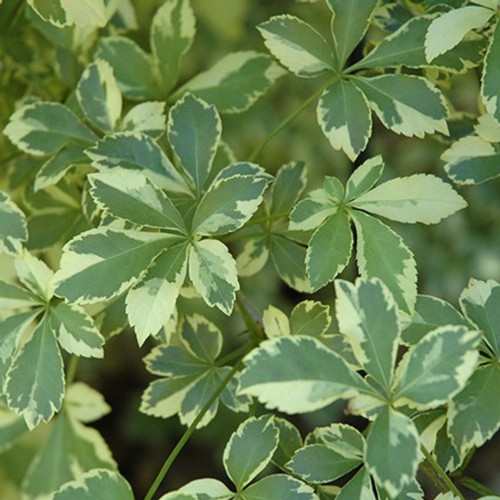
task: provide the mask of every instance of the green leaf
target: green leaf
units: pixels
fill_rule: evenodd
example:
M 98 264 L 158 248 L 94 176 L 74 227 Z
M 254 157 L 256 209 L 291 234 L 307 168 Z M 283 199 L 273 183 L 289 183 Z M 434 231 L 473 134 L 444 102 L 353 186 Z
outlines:
M 334 47 L 336 58 L 338 64 L 337 69 L 343 68 L 348 58 L 351 53 L 362 39 L 369 25 L 370 19 L 377 4 L 377 0 L 354 0 L 347 2 L 343 0 L 327 0 L 327 4 L 334 14 L 331 25 L 334 42 Z
M 411 223 L 417 222 L 427 224 L 434 224 L 466 207 L 467 203 L 449 184 L 444 182 L 436 176 L 423 174 L 417 174 L 411 176 L 393 179 L 379 185 L 352 201 L 350 206 L 400 222 Z
M 251 276 L 259 272 L 265 265 L 268 261 L 270 252 L 267 239 L 265 237 L 261 238 L 250 238 L 246 241 L 242 251 L 236 258 L 238 273 L 239 277 L 246 277 Z
M 15 267 L 18 277 L 22 284 L 34 294 L 41 299 L 42 303 L 48 303 L 54 294 L 54 289 L 53 282 L 54 272 L 43 262 L 25 250 L 22 255 L 15 260 Z
M 228 476 L 236 486 L 239 491 L 262 471 L 270 461 L 278 444 L 279 433 L 278 429 L 274 426 L 272 417 L 265 415 L 259 418 L 250 418 L 243 422 L 231 436 L 225 448 L 223 456 L 224 467 Z
M 287 466 L 293 473 L 309 483 L 327 483 L 335 480 L 345 475 L 362 463 L 362 458 L 342 453 L 323 444 L 312 444 L 299 449 L 295 454 Z
M 27 240 L 28 236 L 25 215 L 12 200 L 8 194 L 0 190 L 0 251 L 9 255 L 16 255 L 21 251 L 22 243 Z
M 47 500 L 94 500 L 100 497 L 109 500 L 135 500 L 130 486 L 124 478 L 116 472 L 98 468 L 82 474 L 78 479 L 68 482 L 52 495 Z
M 129 110 L 122 120 L 119 127 L 120 131 L 140 132 L 150 136 L 156 139 L 160 137 L 164 132 L 166 128 L 165 102 L 152 101 L 140 103 Z
M 412 482 L 416 474 L 419 461 L 419 450 L 420 444 L 418 432 L 410 418 L 396 411 L 389 406 L 385 406 L 372 425 L 366 441 L 365 466 L 377 483 L 385 489 L 391 498 L 399 498 L 398 495 L 404 487 Z
M 45 316 L 34 330 L 29 338 L 17 353 L 7 373 L 4 388 L 8 406 L 15 411 L 23 416 L 30 430 L 37 426 L 41 422 L 48 422 L 60 408 L 63 400 L 65 382 L 64 377 L 63 362 L 55 336 L 47 316 Z
M 448 401 L 463 388 L 476 367 L 478 356 L 476 348 L 479 341 L 479 336 L 477 332 L 469 330 L 463 326 L 444 326 L 436 329 L 426 335 L 413 347 L 409 350 L 399 365 L 394 380 L 394 400 L 397 405 L 408 405 L 419 410 L 434 408 Z
M 273 338 L 283 336 L 288 336 L 291 334 L 290 327 L 290 323 L 287 315 L 279 309 L 271 305 L 270 305 L 263 311 L 262 318 L 262 322 L 265 334 L 269 338 Z
M 356 168 L 349 178 L 346 184 L 346 192 L 345 196 L 346 200 L 351 201 L 359 197 L 371 189 L 379 180 L 383 173 L 384 167 L 384 163 L 382 157 L 379 155 L 363 162 L 363 164 Z
M 417 479 L 413 478 L 409 483 L 404 486 L 397 496 L 397 500 L 424 500 L 424 493 Z M 388 492 L 388 490 L 376 483 L 376 488 L 379 500 L 393 500 L 394 496 Z M 448 498 L 448 500 L 457 500 L 452 495 L 452 498 Z
M 279 431 L 279 439 L 277 447 L 272 458 L 272 462 L 282 467 L 290 460 L 297 449 L 302 447 L 303 443 L 301 435 L 298 429 L 291 423 L 289 421 L 279 417 L 274 417 L 273 422 Z
M 130 39 L 125 37 L 114 36 L 112 37 L 104 37 L 99 40 L 97 51 L 95 57 L 107 61 L 111 66 L 118 85 L 124 97 L 136 100 L 143 100 L 154 99 L 158 93 L 157 87 L 152 69 L 152 63 L 149 55 L 144 52 L 135 42 Z
M 221 354 L 223 340 L 222 335 L 218 327 L 201 315 L 196 314 L 187 317 L 184 326 L 181 339 L 184 345 L 193 355 L 210 364 Z
M 257 101 L 285 71 L 267 55 L 252 51 L 241 51 L 228 54 L 206 71 L 199 73 L 186 83 L 176 92 L 175 96 L 182 95 L 185 91 L 190 92 L 206 102 L 215 106 L 220 113 L 237 113 L 247 110 Z
M 294 307 L 290 316 L 290 327 L 292 335 L 308 335 L 318 337 L 326 333 L 331 323 L 330 307 L 317 301 L 307 300 L 301 302 Z
M 197 206 L 192 223 L 192 233 L 202 235 L 209 235 L 226 234 L 242 227 L 252 216 L 262 201 L 262 195 L 271 179 L 262 168 L 256 165 L 247 163 L 240 163 L 228 167 L 220 172 Z M 244 171 L 240 174 L 225 175 L 231 171 L 235 171 L 239 168 L 244 169 L 251 169 L 248 173 Z
M 273 215 L 284 214 L 288 214 L 297 203 L 307 184 L 307 173 L 304 162 L 291 162 L 281 166 L 277 173 L 271 189 L 271 204 L 270 213 Z
M 220 118 L 215 107 L 207 104 L 203 101 L 191 95 L 187 94 L 171 108 L 169 115 L 169 121 L 167 133 L 172 147 L 185 171 L 193 181 L 199 195 L 204 183 L 208 176 L 214 159 L 221 134 L 222 127 Z
M 500 57 L 500 22 L 497 22 L 488 50 L 485 57 L 482 81 L 481 92 L 482 98 L 487 111 L 493 116 L 498 123 L 500 123 L 500 70 L 497 63 Z
M 438 132 L 448 135 L 448 127 L 446 121 L 448 113 L 445 99 L 439 90 L 427 80 L 421 77 L 396 74 L 388 74 L 369 78 L 357 77 L 352 79 L 356 86 L 365 94 L 371 107 L 385 126 L 395 132 L 407 136 L 416 136 L 422 138 L 426 134 Z
M 196 288 L 207 304 L 211 306 L 216 306 L 228 316 L 233 308 L 236 292 L 239 288 L 235 261 L 226 246 L 221 242 L 217 240 L 201 240 L 192 244 L 189 254 L 189 277 Z
M 366 147 L 371 134 L 372 120 L 368 102 L 364 94 L 354 85 L 350 81 L 340 80 L 325 89 L 319 100 L 317 110 L 318 121 L 325 135 L 334 149 L 343 150 L 350 160 L 354 161 L 357 157 Z
M 107 136 L 101 140 L 93 147 L 86 150 L 86 154 L 92 161 L 92 165 L 102 172 L 113 170 L 117 167 L 129 170 L 137 170 L 146 176 L 159 187 L 177 192 L 189 192 L 185 182 L 162 150 L 152 138 L 142 133 L 122 132 Z
M 351 215 L 356 228 L 357 238 L 357 253 L 356 257 L 361 276 L 369 278 L 377 277 L 387 286 L 397 302 L 399 308 L 412 313 L 416 299 L 416 264 L 412 253 L 404 243 L 400 237 L 387 226 L 373 217 L 357 210 L 352 210 Z
M 329 217 L 335 214 L 338 210 L 338 202 L 334 201 L 327 194 L 324 189 L 318 189 L 309 193 L 309 197 L 299 202 L 292 211 L 290 215 L 290 220 L 289 229 L 294 230 L 305 231 L 317 228 L 320 225 Z
M 325 72 L 333 70 L 334 62 L 331 49 L 323 37 L 315 29 L 305 22 L 291 15 L 281 15 L 273 17 L 267 21 L 257 26 L 264 39 L 264 43 L 271 53 L 286 67 L 292 72 L 301 77 L 315 77 Z
M 158 500 L 229 500 L 234 497 L 234 493 L 229 490 L 221 481 L 209 478 L 198 479 L 188 483 L 175 492 L 167 493 Z
M 500 368 L 497 363 L 481 367 L 474 372 L 464 388 L 450 401 L 448 411 L 448 434 L 461 457 L 475 447 L 479 448 L 497 432 L 500 426 Z
M 390 395 L 393 371 L 396 361 L 400 332 L 397 306 L 392 296 L 383 283 L 376 278 L 369 281 L 358 279 L 355 286 L 344 280 L 337 280 L 335 284 L 336 296 L 336 314 L 340 332 L 345 335 L 352 348 L 357 360 L 364 370 L 376 380 L 385 391 L 386 395 Z
M 275 474 L 266 477 L 251 485 L 244 490 L 241 495 L 243 500 L 260 500 L 265 498 L 267 500 L 319 500 L 311 487 L 292 477 L 284 474 Z
M 355 498 L 362 500 L 377 500 L 373 492 L 369 475 L 366 469 L 362 467 L 349 482 L 344 485 L 339 493 L 335 498 L 338 500 L 351 500 Z
M 339 424 L 335 423 L 325 427 L 318 427 L 311 433 L 307 437 L 306 444 L 323 444 L 343 455 L 348 456 L 362 458 L 364 453 L 365 441 L 363 436 L 359 431 L 347 424 Z
M 97 138 L 79 119 L 69 108 L 59 103 L 38 102 L 34 104 L 29 104 L 16 111 L 11 117 L 3 132 L 18 148 L 27 153 L 34 155 L 44 155 L 54 153 L 68 144 L 77 144 L 83 146 L 93 145 Z
M 69 410 L 63 409 L 56 418 L 47 440 L 43 447 L 33 460 L 23 482 L 23 491 L 30 498 L 38 498 L 42 494 L 48 495 L 62 487 L 65 483 L 80 478 L 81 474 L 96 468 L 109 469 L 116 469 L 116 464 L 112 457 L 111 452 L 100 434 L 92 428 L 83 425 L 71 415 Z
M 89 121 L 102 131 L 107 132 L 113 131 L 121 115 L 122 107 L 122 97 L 111 67 L 107 61 L 103 60 L 99 60 L 87 66 L 78 83 L 76 90 L 76 95 L 80 106 L 84 114 Z
M 117 296 L 135 283 L 148 268 L 152 262 L 173 240 L 172 236 L 159 233 L 147 233 L 130 230 L 117 230 L 102 228 L 84 232 L 64 246 L 61 261 L 61 268 L 56 274 L 56 293 L 66 298 L 71 302 L 94 303 Z
M 89 160 L 80 146 L 69 146 L 59 151 L 45 162 L 37 173 L 36 175 L 34 187 L 35 191 L 41 190 L 58 183 L 71 168 L 80 165 L 88 164 Z
M 314 290 L 318 290 L 334 279 L 345 267 L 350 260 L 353 242 L 352 234 L 348 217 L 344 210 L 338 210 L 336 213 L 325 220 L 314 233 L 309 243 L 306 256 L 306 268 L 309 279 Z
M 95 0 L 91 2 L 88 0 L 81 1 L 77 0 L 58 0 L 54 1 L 40 0 L 28 0 L 28 4 L 33 8 L 38 15 L 55 26 L 61 27 L 75 24 L 80 27 L 104 27 L 108 19 L 105 4 L 103 0 Z
M 31 306 L 42 305 L 39 297 L 30 291 L 13 284 L 2 281 L 0 281 L 0 308 L 2 311 L 6 311 L 10 309 L 14 309 L 23 308 Z
M 174 233 L 187 234 L 187 230 L 180 214 L 166 194 L 155 186 L 146 176 L 139 172 L 116 167 L 110 171 L 89 175 L 88 179 L 91 186 L 90 193 L 99 207 L 115 216 L 143 226 L 164 229 Z
M 81 356 L 102 358 L 104 355 L 103 347 L 105 340 L 95 326 L 91 317 L 81 308 L 75 305 L 70 306 L 62 301 L 54 307 L 50 307 L 49 314 L 52 327 L 57 337 L 59 343 L 67 352 Z
M 82 382 L 75 382 L 67 388 L 65 399 L 65 405 L 67 405 L 69 415 L 78 421 L 84 423 L 88 423 L 93 422 L 110 413 L 111 409 L 99 392 Z
M 167 96 L 178 79 L 180 64 L 182 57 L 189 49 L 193 41 L 195 33 L 195 16 L 188 0 L 166 0 L 156 13 L 152 21 L 150 39 L 154 62 L 157 68 L 162 81 L 161 92 L 163 96 Z
M 135 330 L 139 346 L 151 335 L 156 335 L 167 322 L 174 312 L 178 295 L 185 279 L 187 268 L 187 244 L 180 244 L 169 248 L 158 257 L 141 282 L 129 291 L 126 298 L 127 314 L 130 324 Z
M 474 6 L 468 6 L 456 9 L 445 13 L 431 22 L 427 32 L 425 42 L 425 52 L 427 60 L 430 62 L 438 56 L 452 49 L 457 45 L 467 32 L 473 29 L 480 28 L 490 19 L 494 13 L 493 11 L 485 8 Z
M 17 440 L 28 432 L 28 429 L 24 420 L 8 409 L 2 408 L 0 411 L 0 450 L 2 453 L 10 448 L 15 444 Z
M 492 280 L 482 281 L 471 279 L 468 284 L 460 296 L 460 305 L 463 312 L 471 324 L 480 329 L 496 358 L 500 353 L 500 284 Z
M 246 367 L 240 376 L 240 393 L 257 397 L 268 408 L 275 408 L 286 413 L 305 413 L 322 408 L 339 399 L 348 399 L 362 392 L 371 393 L 371 389 L 358 374 L 352 371 L 342 358 L 315 338 L 303 336 L 281 337 L 263 342 L 245 358 Z

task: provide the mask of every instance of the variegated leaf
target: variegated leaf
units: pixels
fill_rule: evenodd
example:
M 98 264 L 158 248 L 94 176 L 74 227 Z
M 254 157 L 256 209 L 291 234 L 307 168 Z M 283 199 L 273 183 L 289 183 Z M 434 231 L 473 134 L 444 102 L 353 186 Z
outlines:
M 356 168 L 349 178 L 346 184 L 346 192 L 345 197 L 348 202 L 359 197 L 371 189 L 378 181 L 382 175 L 384 170 L 384 162 L 381 156 L 379 155 L 363 162 L 363 164 Z
M 386 396 L 390 396 L 394 368 L 398 349 L 400 331 L 397 306 L 392 296 L 383 283 L 377 279 L 369 280 L 358 280 L 354 286 L 347 281 L 337 280 L 335 284 L 336 296 L 336 314 L 340 332 L 345 335 L 357 360 L 364 370 L 378 382 L 385 392 Z
M 129 170 L 135 170 L 144 174 L 159 187 L 178 192 L 189 192 L 185 182 L 162 150 L 152 138 L 142 133 L 122 132 L 107 136 L 91 148 L 86 150 L 86 154 L 92 161 L 92 165 L 102 172 L 113 170 L 117 167 Z
M 247 487 L 242 493 L 242 500 L 259 500 L 265 498 L 276 500 L 318 500 L 317 496 L 312 488 L 297 479 L 285 474 L 275 474 L 262 478 L 257 482 Z
M 187 91 L 197 96 L 206 102 L 215 106 L 220 113 L 237 113 L 247 110 L 258 100 L 285 71 L 267 55 L 252 51 L 241 51 L 228 54 L 206 71 L 199 73 L 175 92 L 174 97 L 181 95 Z
M 419 454 L 420 441 L 416 427 L 410 418 L 388 406 L 385 406 L 372 425 L 366 440 L 365 466 L 377 483 L 385 489 L 391 498 L 396 499 L 405 486 L 410 484 L 414 480 L 420 459 Z
M 138 344 L 142 345 L 149 335 L 156 335 L 167 322 L 174 312 L 178 295 L 185 279 L 187 267 L 187 248 L 185 244 L 179 244 L 168 249 L 158 257 L 141 282 L 129 291 L 126 298 L 127 314 L 130 324 L 134 329 L 136 333 Z
M 361 276 L 369 278 L 378 277 L 389 289 L 400 308 L 411 314 L 414 308 L 417 293 L 416 284 L 417 276 L 415 259 L 411 252 L 400 237 L 387 226 L 375 218 L 358 210 L 352 210 L 351 215 L 355 225 L 357 237 L 357 249 L 356 258 Z
M 498 123 L 500 123 L 500 71 L 498 67 L 498 61 L 500 57 L 500 22 L 497 22 L 488 50 L 485 57 L 481 89 L 481 93 L 484 104 L 489 114 L 493 116 Z
M 60 28 L 66 26 L 75 24 L 79 27 L 104 27 L 108 19 L 104 0 L 94 0 L 91 2 L 88 0 L 78 1 L 80 0 L 57 0 L 49 2 L 45 0 L 28 0 L 28 3 L 41 18 Z
M 176 239 L 171 236 L 159 233 L 147 233 L 130 230 L 116 230 L 103 228 L 86 231 L 65 245 L 61 261 L 61 268 L 56 274 L 56 293 L 66 298 L 71 302 L 94 303 L 117 296 L 135 283 L 146 271 L 157 256 Z
M 15 261 L 15 267 L 17 275 L 22 284 L 45 303 L 48 303 L 54 294 L 54 286 L 53 282 L 54 276 L 54 272 L 45 263 L 25 250 Z
M 217 240 L 202 240 L 192 244 L 189 253 L 189 276 L 192 282 L 200 294 L 208 305 L 217 307 L 228 316 L 232 311 L 235 299 L 235 294 L 239 287 L 236 268 L 236 263 L 226 246 L 221 242 Z
M 353 0 L 346 2 L 343 0 L 327 0 L 327 4 L 333 12 L 333 16 L 331 28 L 334 41 L 334 49 L 338 65 L 337 69 L 343 68 L 348 58 L 351 53 L 362 39 L 368 27 L 374 10 L 377 5 L 377 0 Z
M 286 215 L 293 209 L 307 185 L 307 171 L 303 162 L 291 162 L 280 167 L 271 188 L 271 204 L 270 213 L 277 216 L 281 214 Z
M 262 196 L 271 178 L 262 168 L 256 165 L 243 163 L 230 166 L 221 171 L 199 203 L 194 214 L 192 225 L 193 234 L 208 235 L 226 234 L 240 228 L 250 219 L 262 201 Z M 241 174 L 229 175 L 229 171 L 234 171 L 238 167 L 245 168 L 250 167 L 250 172 Z
M 52 327 L 57 337 L 59 344 L 68 352 L 79 356 L 100 358 L 104 356 L 103 346 L 105 341 L 95 325 L 91 317 L 81 308 L 75 305 L 70 306 L 62 301 L 54 307 L 50 308 L 49 315 Z
M 323 37 L 310 25 L 294 16 L 288 15 L 278 15 L 257 26 L 264 39 L 264 43 L 269 50 L 278 60 L 282 64 L 299 77 L 315 77 L 325 72 L 333 70 L 334 62 L 331 49 Z
M 365 444 L 365 440 L 362 434 L 355 428 L 347 424 L 341 424 L 335 423 L 325 427 L 318 427 L 306 437 L 306 444 L 324 444 L 344 455 L 349 456 L 362 458 L 364 453 Z
M 78 83 L 76 90 L 76 95 L 81 109 L 89 121 L 102 131 L 107 132 L 113 131 L 121 115 L 122 107 L 122 96 L 120 90 L 114 77 L 113 71 L 109 63 L 104 60 L 98 60 L 87 66 Z
M 408 352 L 398 366 L 394 381 L 394 402 L 399 405 L 408 405 L 413 408 L 424 409 L 434 408 L 448 401 L 463 388 L 476 367 L 479 352 L 475 349 L 480 339 L 478 333 L 470 330 L 463 326 L 444 326 L 436 329 L 426 335 L 414 346 Z
M 230 500 L 234 497 L 234 493 L 229 490 L 225 484 L 218 480 L 209 478 L 197 479 L 186 484 L 174 492 L 167 493 L 158 500 L 199 500 L 201 494 L 208 500 Z
M 157 101 L 152 101 L 138 104 L 129 110 L 122 120 L 119 126 L 120 131 L 140 132 L 150 136 L 155 139 L 159 137 L 165 132 L 166 126 L 165 103 Z
M 249 238 L 245 243 L 243 250 L 236 258 L 237 267 L 239 276 L 244 277 L 252 276 L 261 270 L 265 266 L 269 259 L 270 252 L 266 238 L 261 238 L 257 239 Z
M 2 453 L 15 445 L 16 441 L 28 432 L 28 429 L 24 420 L 13 412 L 5 408 L 0 408 L 0 449 Z
M 353 76 L 353 82 L 366 96 L 371 107 L 385 126 L 395 132 L 401 135 L 422 137 L 426 134 L 438 132 L 448 135 L 448 127 L 446 121 L 448 114 L 445 99 L 439 90 L 427 80 L 421 77 L 396 74 L 388 74 L 369 78 Z
M 315 229 L 325 221 L 329 217 L 333 216 L 338 211 L 338 203 L 331 199 L 324 190 L 319 189 L 311 192 L 307 198 L 299 202 L 292 211 L 290 215 L 289 229 L 293 230 L 304 231 Z
M 171 145 L 186 173 L 192 180 L 198 194 L 200 194 L 204 183 L 210 172 L 220 138 L 222 128 L 220 118 L 215 107 L 191 95 L 187 94 L 170 109 L 167 134 Z
M 195 16 L 188 0 L 167 0 L 161 6 L 156 13 L 152 21 L 150 39 L 154 62 L 160 75 L 162 83 L 161 90 L 162 96 L 166 97 L 178 79 L 180 64 L 182 57 L 189 49 L 193 41 L 195 33 Z
M 96 58 L 107 61 L 111 66 L 118 85 L 124 96 L 130 99 L 139 100 L 154 99 L 159 92 L 152 69 L 152 62 L 149 55 L 144 52 L 136 43 L 129 38 L 117 36 L 111 37 L 104 37 L 99 40 L 98 46 L 96 54 Z
M 344 485 L 339 493 L 335 498 L 338 500 L 351 500 L 355 498 L 361 500 L 376 500 L 376 498 L 372 488 L 370 477 L 366 469 L 362 468 L 357 472 L 355 476 Z
M 483 139 L 489 142 L 500 142 L 500 123 L 496 121 L 492 115 L 488 114 L 483 114 L 477 118 L 477 123 L 474 127 L 476 133 Z
M 305 413 L 322 408 L 339 399 L 348 399 L 362 392 L 372 393 L 371 389 L 357 373 L 352 371 L 341 357 L 315 338 L 303 336 L 281 337 L 263 342 L 245 358 L 246 367 L 240 376 L 240 393 L 257 397 L 268 408 L 275 408 L 286 413 Z
M 117 167 L 110 171 L 89 175 L 88 179 L 91 186 L 90 193 L 98 206 L 116 217 L 121 218 L 142 226 L 159 228 L 175 233 L 188 234 L 181 215 L 167 195 L 159 189 L 143 174 L 134 170 L 128 170 Z
M 68 144 L 77 144 L 81 146 L 90 146 L 98 139 L 79 119 L 69 108 L 59 103 L 38 102 L 34 104 L 29 104 L 16 111 L 11 117 L 3 132 L 18 148 L 27 153 L 34 155 L 44 155 L 54 153 Z
M 438 56 L 450 50 L 460 42 L 467 32 L 473 29 L 480 28 L 490 19 L 494 13 L 492 10 L 476 6 L 468 6 L 456 9 L 445 13 L 433 21 L 430 25 L 427 32 L 425 42 L 425 52 L 427 60 L 431 62 Z
M 225 448 L 223 456 L 223 462 L 226 472 L 239 491 L 245 486 L 264 469 L 271 459 L 278 444 L 279 432 L 273 422 L 273 418 L 269 416 L 265 415 L 259 418 L 250 418 L 244 421 L 232 435 Z
M 303 440 L 299 431 L 295 425 L 283 418 L 275 416 L 273 420 L 274 424 L 279 430 L 279 440 L 278 445 L 272 457 L 272 462 L 284 468 L 285 464 L 291 459 L 296 450 L 303 446 Z
M 11 309 L 16 310 L 14 309 L 24 308 L 32 306 L 39 306 L 44 304 L 39 297 L 30 291 L 23 288 L 17 285 L 1 281 L 0 282 L 0 310 L 5 311 Z
M 423 174 L 414 175 L 390 180 L 378 186 L 363 194 L 351 202 L 351 206 L 400 222 L 434 224 L 466 207 L 467 203 L 449 184 L 444 182 L 436 176 Z
M 181 340 L 186 349 L 199 359 L 212 364 L 221 352 L 223 344 L 223 337 L 221 332 L 217 326 L 199 314 L 195 314 L 187 317 L 182 330 Z
M 83 382 L 75 382 L 67 388 L 65 399 L 65 404 L 68 408 L 68 414 L 75 418 L 78 422 L 87 423 L 93 422 L 108 414 L 112 409 L 106 402 L 100 393 Z
M 49 319 L 45 316 L 38 325 L 16 355 L 7 373 L 4 389 L 8 406 L 17 413 L 22 415 L 31 430 L 41 422 L 48 422 L 60 408 L 63 400 L 65 383 L 63 367 L 63 362 L 56 339 L 51 327 Z
M 371 134 L 372 121 L 370 109 L 366 97 L 358 88 L 350 82 L 342 79 L 326 88 L 320 98 L 317 109 L 318 122 L 333 148 L 339 150 L 343 150 L 352 162 L 365 149 Z
M 285 313 L 272 305 L 269 305 L 263 312 L 262 317 L 262 321 L 265 334 L 269 338 L 274 338 L 284 336 L 289 336 L 291 333 L 289 319 Z
M 318 301 L 307 300 L 301 302 L 294 307 L 290 316 L 290 327 L 292 335 L 307 335 L 319 337 L 326 333 L 331 323 L 330 307 Z
M 0 251 L 9 255 L 17 255 L 21 251 L 22 243 L 27 240 L 28 236 L 26 223 L 26 219 L 24 214 L 11 199 L 7 193 L 0 191 Z

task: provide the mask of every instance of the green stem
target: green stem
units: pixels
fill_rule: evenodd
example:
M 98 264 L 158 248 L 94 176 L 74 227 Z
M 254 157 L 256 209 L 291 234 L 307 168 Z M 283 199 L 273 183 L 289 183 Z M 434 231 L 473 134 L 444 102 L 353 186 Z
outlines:
M 472 478 L 466 476 L 462 476 L 457 479 L 461 484 L 472 491 L 476 492 L 482 496 L 498 496 L 498 492 L 495 492 L 476 480 Z
M 255 342 L 248 342 L 241 346 L 234 351 L 227 355 L 221 358 L 217 362 L 217 366 L 223 366 L 229 362 L 248 353 L 251 348 L 255 347 Z M 244 334 L 245 333 L 249 330 L 245 330 Z
M 423 445 L 421 448 L 427 462 L 431 467 L 433 471 L 446 488 L 454 494 L 457 498 L 461 500 L 465 500 L 464 497 L 439 464 L 432 456 Z
M 264 336 L 262 328 L 256 320 L 252 316 L 249 310 L 246 306 L 242 297 L 239 292 L 236 295 L 236 303 L 242 315 L 245 325 L 249 332 L 250 339 L 257 343 L 257 344 L 264 339 Z
M 70 358 L 68 367 L 66 375 L 66 385 L 68 386 L 73 382 L 76 375 L 79 359 L 79 357 L 73 354 Z
M 324 91 L 326 88 L 339 79 L 338 75 L 329 80 L 308 98 L 294 111 L 289 115 L 264 138 L 250 155 L 249 160 L 251 162 L 255 161 L 261 152 L 270 140 L 282 130 L 298 116 L 302 111 L 308 107 L 310 103 L 317 99 Z
M 242 360 L 235 364 L 227 376 L 223 379 L 218 387 L 207 401 L 191 424 L 186 430 L 175 447 L 167 458 L 143 500 L 151 500 L 177 457 L 192 435 L 195 431 L 198 424 L 222 392 L 227 385 L 242 366 Z M 249 351 L 251 349 L 247 347 Z

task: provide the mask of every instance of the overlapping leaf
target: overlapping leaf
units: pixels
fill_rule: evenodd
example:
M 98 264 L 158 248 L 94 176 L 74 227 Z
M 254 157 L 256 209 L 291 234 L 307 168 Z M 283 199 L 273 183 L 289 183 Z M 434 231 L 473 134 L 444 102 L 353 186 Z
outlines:
M 12 255 L 19 253 L 23 242 L 27 240 L 28 236 L 27 232 L 25 215 L 15 204 L 7 193 L 0 191 L 0 251 Z

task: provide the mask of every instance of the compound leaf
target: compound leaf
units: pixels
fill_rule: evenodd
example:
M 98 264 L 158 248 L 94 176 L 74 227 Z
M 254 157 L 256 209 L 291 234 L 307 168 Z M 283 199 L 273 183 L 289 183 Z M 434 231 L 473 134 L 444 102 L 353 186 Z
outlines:
M 363 164 L 356 168 L 349 178 L 346 185 L 346 191 L 345 196 L 346 200 L 350 201 L 359 197 L 371 189 L 378 181 L 383 174 L 384 164 L 382 157 L 379 155 L 363 162 Z

